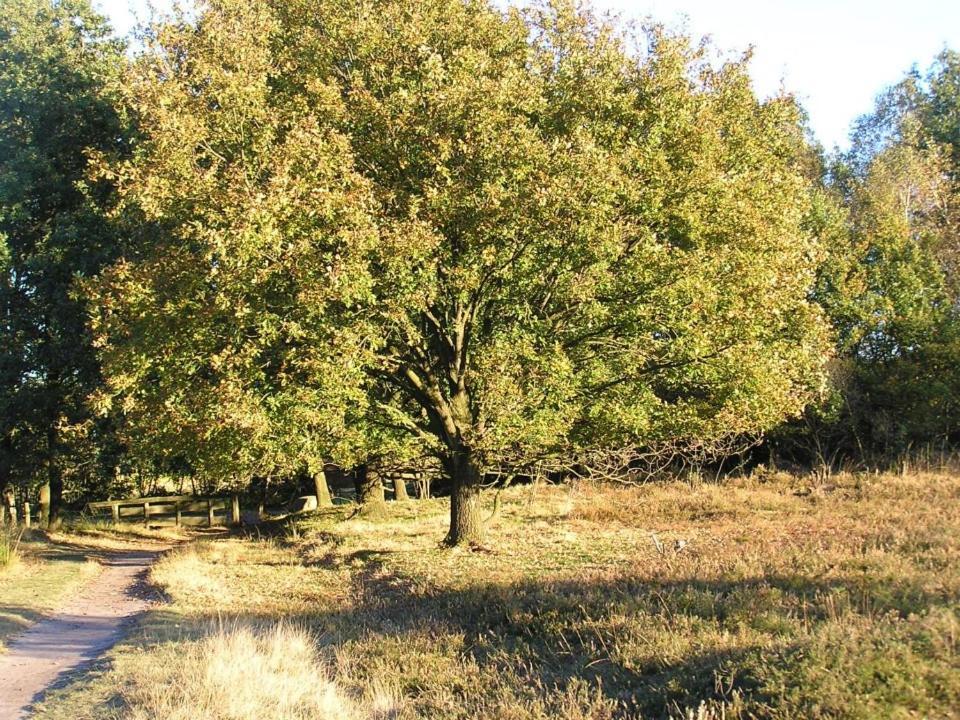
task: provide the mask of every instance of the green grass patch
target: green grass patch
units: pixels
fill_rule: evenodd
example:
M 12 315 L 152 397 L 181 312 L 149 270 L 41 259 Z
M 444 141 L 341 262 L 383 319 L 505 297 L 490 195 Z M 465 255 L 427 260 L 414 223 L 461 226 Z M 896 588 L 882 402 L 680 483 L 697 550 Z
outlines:
M 9 637 L 18 633 L 64 603 L 71 593 L 94 577 L 99 571 L 99 564 L 91 560 L 87 552 L 75 547 L 59 547 L 34 534 L 26 534 L 19 545 L 18 552 L 20 557 L 18 562 L 0 570 L 0 649 Z

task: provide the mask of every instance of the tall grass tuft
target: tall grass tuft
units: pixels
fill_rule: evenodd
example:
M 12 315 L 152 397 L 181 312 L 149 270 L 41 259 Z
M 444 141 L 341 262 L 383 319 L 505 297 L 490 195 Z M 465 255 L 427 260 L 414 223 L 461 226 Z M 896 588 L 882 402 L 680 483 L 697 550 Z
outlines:
M 23 531 L 13 526 L 5 526 L 0 529 L 0 568 L 10 567 L 16 564 L 20 558 L 19 546 Z
M 127 720 L 163 718 L 167 720 L 263 720 L 268 717 L 289 720 L 368 720 L 396 717 L 397 701 L 381 689 L 361 701 L 347 696 L 332 678 L 318 658 L 314 639 L 306 630 L 282 623 L 269 626 L 221 625 L 199 640 L 165 648 L 163 658 L 152 654 L 130 658 L 125 686 L 122 693 L 127 710 L 120 715 Z

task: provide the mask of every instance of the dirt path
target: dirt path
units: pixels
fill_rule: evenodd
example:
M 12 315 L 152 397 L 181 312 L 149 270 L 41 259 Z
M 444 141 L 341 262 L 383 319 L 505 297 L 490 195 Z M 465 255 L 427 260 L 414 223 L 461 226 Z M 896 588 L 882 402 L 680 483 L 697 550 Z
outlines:
M 18 720 L 29 716 L 29 706 L 41 698 L 48 688 L 61 682 L 70 674 L 98 657 L 122 637 L 127 623 L 148 607 L 149 602 L 143 591 L 142 581 L 147 569 L 158 553 L 145 550 L 108 555 L 101 559 L 103 571 L 54 616 L 40 621 L 10 642 L 6 653 L 0 654 L 0 720 Z

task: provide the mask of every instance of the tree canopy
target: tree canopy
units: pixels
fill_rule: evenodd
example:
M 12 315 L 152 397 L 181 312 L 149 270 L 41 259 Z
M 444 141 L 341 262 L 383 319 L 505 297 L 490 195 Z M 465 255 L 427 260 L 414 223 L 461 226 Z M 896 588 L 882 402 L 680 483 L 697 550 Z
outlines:
M 194 22 L 183 17 L 156 28 L 128 80 L 126 102 L 143 133 L 131 160 L 102 170 L 119 181 L 127 212 L 142 213 L 152 230 L 98 282 L 95 325 L 110 383 L 100 402 L 122 408 L 147 440 L 173 453 L 190 444 L 190 455 L 205 467 L 242 473 L 292 462 L 354 461 L 389 452 L 432 452 L 453 480 L 451 543 L 479 539 L 478 492 L 487 468 L 553 453 L 760 432 L 801 411 L 820 384 L 828 334 L 817 305 L 808 299 L 821 247 L 804 222 L 812 200 L 800 113 L 789 96 L 760 102 L 751 91 L 744 59 L 712 64 L 705 49 L 655 27 L 636 38 L 564 2 L 504 11 L 486 2 L 221 2 L 208 5 Z
M 322 496 L 324 467 L 356 468 L 359 496 L 382 497 L 378 467 L 428 463 L 450 479 L 452 543 L 480 540 L 479 489 L 496 479 L 547 467 L 564 474 L 635 471 L 651 457 L 719 458 L 773 432 L 796 459 L 829 467 L 841 455 L 880 465 L 926 442 L 956 442 L 960 428 L 960 204 L 960 59 L 946 49 L 925 74 L 914 70 L 878 98 L 875 110 L 855 123 L 850 152 L 825 154 L 810 141 L 802 110 L 788 94 L 759 100 L 748 79 L 749 56 L 722 58 L 709 46 L 653 24 L 636 30 L 567 0 L 507 8 L 486 0 L 253 0 L 215 0 L 150 24 L 130 55 L 85 0 L 10 0 L 0 13 L 0 486 L 49 484 L 58 508 L 65 480 L 76 495 L 111 493 L 127 465 L 189 476 L 203 490 L 313 476 Z
M 105 454 L 116 454 L 109 422 L 92 420 L 86 401 L 88 393 L 100 383 L 98 359 L 92 349 L 86 321 L 85 303 L 73 293 L 75 276 L 92 276 L 117 255 L 117 239 L 103 213 L 112 202 L 111 183 L 87 178 L 88 150 L 120 154 L 126 137 L 126 124 L 113 91 L 123 66 L 123 45 L 111 38 L 109 28 L 84 0 L 11 0 L 0 5 L 0 324 L 0 487 L 10 480 L 25 485 L 50 482 L 56 516 L 65 473 L 95 472 Z
M 828 177 L 833 206 L 832 234 L 817 293 L 835 328 L 840 372 L 826 425 L 816 424 L 830 436 L 837 452 L 895 457 L 917 444 L 948 441 L 960 428 L 960 323 L 957 274 L 960 183 L 957 150 L 959 63 L 956 53 L 945 51 L 925 76 L 915 71 L 879 96 L 875 110 L 855 124 L 850 152 L 834 161 Z

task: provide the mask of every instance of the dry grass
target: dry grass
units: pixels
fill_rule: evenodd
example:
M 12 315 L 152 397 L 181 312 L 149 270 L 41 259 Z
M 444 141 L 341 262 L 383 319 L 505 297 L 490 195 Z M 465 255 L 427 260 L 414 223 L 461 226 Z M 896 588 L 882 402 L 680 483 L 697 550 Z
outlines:
M 363 702 L 351 699 L 334 682 L 318 658 L 314 639 L 307 630 L 282 623 L 258 627 L 234 624 L 220 625 L 199 639 L 166 646 L 146 657 L 136 654 L 128 655 L 118 667 L 117 676 L 125 706 L 123 717 L 133 720 L 196 720 L 262 720 L 269 718 L 288 720 L 354 720 L 391 717 L 394 699 L 381 692 L 373 694 Z
M 80 519 L 66 521 L 58 530 L 46 533 L 51 542 L 63 544 L 74 544 L 104 550 L 128 550 L 134 547 L 150 547 L 155 545 L 186 541 L 193 538 L 197 535 L 185 529 L 172 526 L 145 526 L 139 523 L 114 523 L 103 520 Z M 226 531 L 220 528 L 221 534 Z
M 20 543 L 22 536 L 22 531 L 17 528 L 5 525 L 0 528 L 0 572 L 17 564 L 21 558 L 20 547 Z
M 202 540 L 173 550 L 158 561 L 151 572 L 151 580 L 176 601 L 168 611 L 176 612 L 186 623 L 224 613 L 259 618 L 273 618 L 285 616 L 305 616 L 322 609 L 337 607 L 343 602 L 350 588 L 349 573 L 318 565 L 304 564 L 296 548 L 276 541 L 232 538 L 219 541 Z
M 201 543 L 173 553 L 153 571 L 172 601 L 150 617 L 135 642 L 115 653 L 113 670 L 65 690 L 39 718 L 133 717 L 135 702 L 114 690 L 129 657 L 140 667 L 174 664 L 174 656 L 209 636 L 211 619 L 267 627 L 281 618 L 312 630 L 316 653 L 343 697 L 363 699 L 373 687 L 396 687 L 398 718 L 481 718 L 515 720 L 634 718 L 956 718 L 960 709 L 960 477 L 925 474 L 902 477 L 840 476 L 824 486 L 785 476 L 760 476 L 722 485 L 674 483 L 635 488 L 547 486 L 518 487 L 505 492 L 485 550 L 450 550 L 440 546 L 447 510 L 445 500 L 390 503 L 380 518 L 353 517 L 343 508 L 316 513 L 272 541 L 235 539 Z M 120 708 L 109 712 L 77 710 L 95 706 Z

